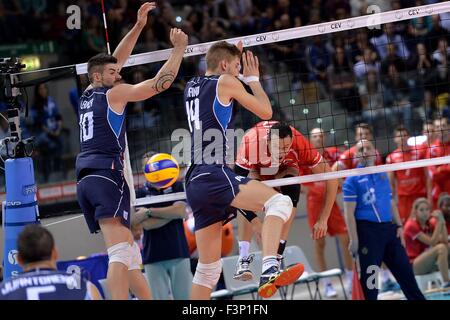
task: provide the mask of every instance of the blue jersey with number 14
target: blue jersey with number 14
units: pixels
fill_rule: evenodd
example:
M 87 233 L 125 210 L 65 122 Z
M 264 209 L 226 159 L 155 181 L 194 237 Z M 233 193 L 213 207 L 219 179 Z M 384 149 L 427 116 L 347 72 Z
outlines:
M 80 99 L 79 110 L 79 119 L 81 151 L 77 158 L 76 165 L 77 177 L 82 169 L 110 169 L 123 170 L 123 153 L 125 149 L 125 111 L 121 114 L 116 113 L 109 105 L 107 97 L 107 93 L 110 88 L 102 87 L 89 89 L 85 91 Z
M 195 164 L 226 164 L 225 159 L 228 148 L 226 130 L 228 129 L 233 113 L 233 100 L 226 105 L 220 101 L 218 95 L 218 86 L 220 75 L 211 76 L 197 77 L 191 79 L 186 85 L 184 93 L 184 99 L 192 141 L 191 154 L 191 162 Z

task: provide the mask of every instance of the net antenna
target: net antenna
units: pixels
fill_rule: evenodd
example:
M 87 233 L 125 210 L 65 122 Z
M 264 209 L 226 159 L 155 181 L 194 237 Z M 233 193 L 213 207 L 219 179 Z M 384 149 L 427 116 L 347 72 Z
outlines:
M 136 197 L 134 185 L 134 180 L 131 165 L 130 159 L 130 155 L 129 151 L 127 133 L 125 133 L 125 141 L 126 143 L 124 153 L 124 173 L 125 179 L 129 187 L 130 193 L 130 204 L 134 204 L 136 200 Z M 101 0 L 102 13 L 104 26 L 105 30 L 105 36 L 107 48 L 107 53 L 111 56 L 111 52 L 107 25 L 105 5 L 104 4 L 104 0 Z M 133 207 L 131 205 L 131 210 Z

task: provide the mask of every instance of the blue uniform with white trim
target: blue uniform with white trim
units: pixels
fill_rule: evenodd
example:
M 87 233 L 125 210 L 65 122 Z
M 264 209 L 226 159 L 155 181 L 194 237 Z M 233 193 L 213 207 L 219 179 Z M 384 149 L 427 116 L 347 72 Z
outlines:
M 217 91 L 220 76 L 193 77 L 187 84 L 184 93 L 184 101 L 192 140 L 191 155 L 191 165 L 186 176 L 186 190 L 187 200 L 194 213 L 196 230 L 203 228 L 220 221 L 224 221 L 235 214 L 234 210 L 229 210 L 229 206 L 239 191 L 239 185 L 248 183 L 249 179 L 235 174 L 226 164 L 227 150 L 227 131 L 233 115 L 233 101 L 227 104 L 220 102 Z
M 0 300 L 92 300 L 92 297 L 87 287 L 87 280 L 84 276 L 51 269 L 35 269 L 21 274 L 6 281 L 1 283 L 0 288 Z
M 368 283 L 374 283 L 374 266 L 380 267 L 383 261 L 394 275 L 407 299 L 412 300 L 425 300 L 417 285 L 414 274 L 405 250 L 397 236 L 397 225 L 393 222 L 392 203 L 392 193 L 387 172 L 348 177 L 343 184 L 343 202 L 356 202 L 355 216 L 358 239 L 358 253 L 361 271 L 361 283 L 366 300 L 376 300 L 378 295 L 378 289 L 375 285 L 369 287 Z
M 123 174 L 123 164 L 125 145 L 125 111 L 121 114 L 116 113 L 109 105 L 107 95 L 109 88 L 105 87 L 99 87 L 86 90 L 80 98 L 79 111 L 79 118 L 81 151 L 76 160 L 77 186 L 77 197 L 86 219 L 90 231 L 94 233 L 100 230 L 98 220 L 102 218 L 120 217 L 123 224 L 129 228 L 130 222 L 130 196 L 128 187 Z
M 344 201 L 357 203 L 355 210 L 355 219 L 376 222 L 392 222 L 392 209 L 391 207 L 392 193 L 388 177 L 386 173 L 381 173 L 379 174 L 372 174 L 347 177 L 343 185 L 343 189 Z

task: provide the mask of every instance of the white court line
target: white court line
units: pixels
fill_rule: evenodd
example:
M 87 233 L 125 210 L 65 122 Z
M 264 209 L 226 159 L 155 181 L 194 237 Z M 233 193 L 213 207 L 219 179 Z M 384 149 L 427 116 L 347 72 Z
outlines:
M 42 226 L 46 227 L 58 224 L 72 220 L 85 216 L 83 215 L 78 215 L 78 216 L 65 219 L 55 222 L 44 225 Z

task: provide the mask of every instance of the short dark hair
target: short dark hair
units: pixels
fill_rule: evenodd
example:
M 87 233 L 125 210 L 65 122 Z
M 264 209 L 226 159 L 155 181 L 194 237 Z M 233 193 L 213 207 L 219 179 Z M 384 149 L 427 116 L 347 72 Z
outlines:
M 111 55 L 104 53 L 100 53 L 89 59 L 87 71 L 88 71 L 89 78 L 92 79 L 92 73 L 97 72 L 103 72 L 103 69 L 106 64 L 113 64 L 117 63 L 117 58 Z
M 369 124 L 361 122 L 362 123 L 358 123 L 355 127 L 355 132 L 356 132 L 358 128 L 369 130 L 369 131 L 372 135 L 373 133 L 372 127 Z
M 212 70 L 216 69 L 219 65 L 220 61 L 225 59 L 230 60 L 235 57 L 241 57 L 241 52 L 236 46 L 225 41 L 219 41 L 211 46 L 206 55 L 206 64 L 208 70 Z
M 271 136 L 276 133 L 277 136 L 281 139 L 283 139 L 289 136 L 290 137 L 292 138 L 293 136 L 292 130 L 289 124 L 283 122 L 279 122 L 275 124 L 270 128 L 270 133 L 268 138 L 270 141 Z
M 444 203 L 446 200 L 450 200 L 450 196 L 447 192 L 443 192 L 439 195 L 438 202 L 438 208 L 441 208 Z
M 410 135 L 410 133 L 408 129 L 403 125 L 399 125 L 394 129 L 394 133 L 400 132 L 402 131 L 404 131 L 408 134 L 406 135 Z
M 51 233 L 45 228 L 38 224 L 32 224 L 26 226 L 19 235 L 17 242 L 18 254 L 23 262 L 24 264 L 49 260 L 51 259 L 52 251 L 55 246 L 54 239 Z

